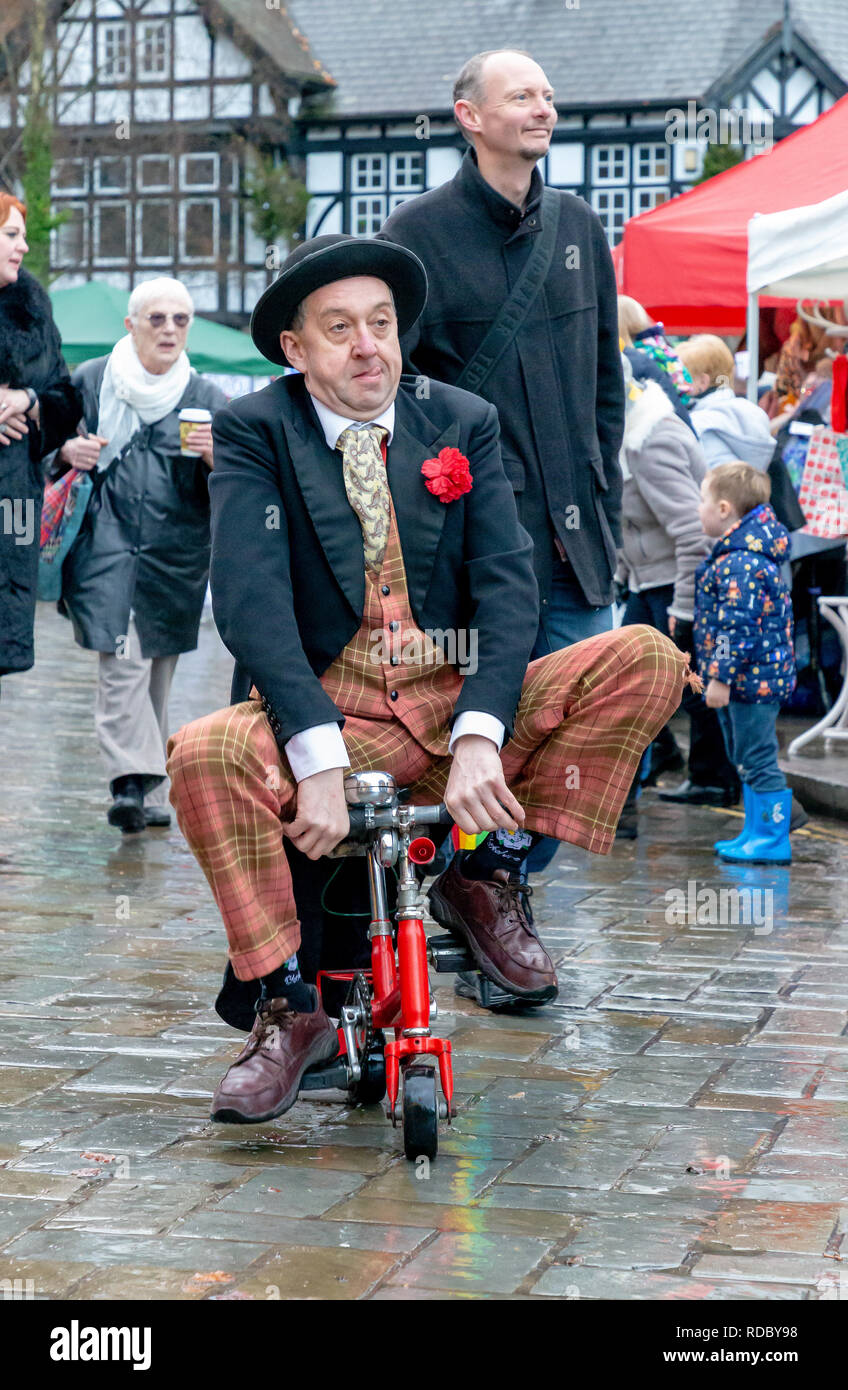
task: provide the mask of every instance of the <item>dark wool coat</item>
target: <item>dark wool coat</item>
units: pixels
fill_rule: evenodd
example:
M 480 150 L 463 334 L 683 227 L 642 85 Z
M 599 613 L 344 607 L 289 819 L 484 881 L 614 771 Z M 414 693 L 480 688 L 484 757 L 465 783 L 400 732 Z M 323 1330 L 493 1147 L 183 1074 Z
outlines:
M 615 279 L 609 248 L 598 215 L 579 197 L 563 192 L 557 245 L 544 287 L 514 340 L 482 387 L 481 394 L 496 406 L 501 424 L 503 464 L 515 494 L 520 519 L 535 541 L 534 563 L 544 604 L 548 597 L 558 538 L 591 605 L 611 602 L 616 546 L 619 542 L 622 480 L 618 459 L 624 412 Z M 474 151 L 468 151 L 454 179 L 397 207 L 379 235 L 416 252 L 428 271 L 429 293 L 424 313 L 403 342 L 407 370 L 453 384 L 480 344 L 524 266 L 540 229 L 543 183 L 535 168 L 524 212 L 491 187 L 478 171 Z
M 762 504 L 748 513 L 715 544 L 709 558 L 697 569 L 694 635 L 698 664 L 706 679 L 713 678 L 731 686 L 733 698 L 747 703 L 785 702 L 796 686 L 791 595 L 779 568 L 789 555 L 789 536 L 768 504 Z
M 207 583 L 210 555 L 208 469 L 203 460 L 182 457 L 180 451 L 178 412 L 184 408 L 206 408 L 213 413 L 226 404 L 226 396 L 214 385 L 193 372 L 184 393 L 172 412 L 152 425 L 143 425 L 123 452 L 101 474 L 91 473 L 95 488 L 79 535 L 63 565 L 61 611 L 72 618 L 77 643 L 92 650 L 115 653 L 117 639 L 127 633 L 131 606 L 145 659 L 176 654 L 195 649 Z M 108 358 L 104 356 L 81 365 L 72 377 L 81 389 L 86 424 L 90 432 L 97 432 L 100 389 Z
M 364 609 L 365 567 L 361 526 L 347 498 L 339 452 L 329 447 L 301 375 L 290 375 L 235 401 L 214 419 L 215 469 L 210 482 L 212 513 L 212 588 L 214 615 L 221 637 L 237 661 L 231 700 L 245 700 L 254 682 L 280 721 L 279 743 L 319 723 L 345 720 L 318 679 L 359 629 Z M 402 380 L 396 399 L 395 429 L 387 451 L 387 473 L 404 559 L 413 618 L 456 661 L 456 652 L 471 649 L 450 635 L 477 629 L 477 670 L 466 676 L 453 714 L 473 709 L 494 715 L 510 730 L 538 625 L 538 593 L 531 560 L 532 542 L 520 524 L 500 455 L 495 409 L 472 394 L 434 382 L 428 400 L 417 400 L 415 380 Z M 421 464 L 452 446 L 470 460 L 472 490 L 448 504 L 427 490 Z
M 34 663 L 33 630 L 36 602 L 43 481 L 41 460 L 74 432 L 81 413 L 78 395 L 71 384 L 47 294 L 33 276 L 21 268 L 16 282 L 0 288 L 0 383 L 16 389 L 32 387 L 40 400 L 40 424 L 28 420 L 28 436 L 0 449 L 0 675 L 29 669 Z

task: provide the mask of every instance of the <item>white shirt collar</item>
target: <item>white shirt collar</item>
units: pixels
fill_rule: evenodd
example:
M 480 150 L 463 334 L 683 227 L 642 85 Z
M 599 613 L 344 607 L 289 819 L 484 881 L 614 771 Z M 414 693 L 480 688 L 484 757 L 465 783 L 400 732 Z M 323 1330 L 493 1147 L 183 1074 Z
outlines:
M 384 412 L 370 421 L 360 421 L 346 418 L 336 413 L 310 393 L 310 398 L 315 408 L 329 448 L 335 449 L 340 435 L 347 428 L 361 428 L 369 424 L 379 425 L 388 431 L 388 442 L 391 442 L 394 429 L 395 411 L 395 401 L 391 402 Z

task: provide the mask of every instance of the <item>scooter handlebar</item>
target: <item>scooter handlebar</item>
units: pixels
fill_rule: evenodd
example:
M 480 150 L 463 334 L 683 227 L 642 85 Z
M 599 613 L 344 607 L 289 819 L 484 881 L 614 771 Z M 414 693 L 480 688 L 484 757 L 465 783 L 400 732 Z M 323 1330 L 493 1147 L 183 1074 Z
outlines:
M 370 807 L 355 804 L 347 806 L 351 828 L 346 839 L 362 844 L 367 841 L 373 829 L 397 828 L 397 807 Z M 413 807 L 413 823 L 416 827 L 426 825 L 451 826 L 452 818 L 444 804 L 428 806 Z

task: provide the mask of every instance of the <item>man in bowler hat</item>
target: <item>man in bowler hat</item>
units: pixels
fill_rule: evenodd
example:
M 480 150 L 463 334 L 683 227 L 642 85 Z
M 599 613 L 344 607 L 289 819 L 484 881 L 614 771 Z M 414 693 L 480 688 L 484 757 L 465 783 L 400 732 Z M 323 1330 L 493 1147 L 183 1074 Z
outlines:
M 443 801 L 462 831 L 487 836 L 475 850 L 456 857 L 430 890 L 431 913 L 464 940 L 483 974 L 529 1004 L 545 1003 L 558 992 L 554 966 L 524 910 L 523 858 L 543 834 L 606 853 L 641 753 L 680 702 L 686 661 L 669 640 L 647 625 L 607 632 L 528 664 L 538 625 L 538 596 L 529 537 L 519 524 L 512 489 L 502 466 L 496 409 L 475 395 L 432 381 L 402 382 L 399 337 L 413 326 L 426 303 L 426 271 L 412 251 L 383 241 L 328 234 L 299 245 L 257 305 L 250 325 L 254 342 L 270 361 L 297 369 L 260 392 L 236 400 L 213 418 L 216 464 L 210 483 L 212 526 L 211 583 L 216 624 L 236 663 L 231 706 L 184 726 L 170 741 L 168 769 L 178 821 L 209 882 L 227 929 L 230 965 L 238 982 L 258 981 L 256 1019 L 248 1043 L 215 1092 L 212 1117 L 225 1122 L 264 1123 L 293 1104 L 305 1069 L 336 1054 L 336 1031 L 299 966 L 300 926 L 283 837 L 313 861 L 330 852 L 350 828 L 342 783 L 345 772 L 381 769 L 409 788 L 412 803 Z

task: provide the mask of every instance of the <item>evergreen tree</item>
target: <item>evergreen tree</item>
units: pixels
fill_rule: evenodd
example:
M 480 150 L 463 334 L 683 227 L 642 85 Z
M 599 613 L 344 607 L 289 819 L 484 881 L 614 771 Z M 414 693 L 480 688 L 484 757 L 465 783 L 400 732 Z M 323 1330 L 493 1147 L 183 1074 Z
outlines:
M 744 153 L 740 147 L 722 143 L 709 143 L 705 152 L 703 166 L 700 176 L 693 181 L 693 186 L 700 184 L 743 161 Z

